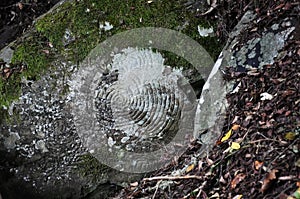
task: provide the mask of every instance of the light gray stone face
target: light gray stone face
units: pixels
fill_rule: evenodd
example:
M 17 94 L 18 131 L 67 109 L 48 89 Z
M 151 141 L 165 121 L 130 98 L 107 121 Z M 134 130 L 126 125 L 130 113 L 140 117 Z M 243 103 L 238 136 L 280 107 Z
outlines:
M 190 95 L 192 100 L 196 98 L 192 88 L 187 87 L 187 82 L 181 70 L 164 65 L 164 59 L 161 54 L 150 49 L 126 48 L 117 53 L 112 53 L 112 62 L 105 66 L 99 65 L 99 62 L 93 60 L 81 67 L 73 76 L 70 82 L 71 86 L 70 97 L 72 100 L 73 113 L 79 136 L 84 140 L 84 144 L 95 157 L 112 167 L 123 171 L 139 172 L 143 173 L 157 168 L 160 164 L 165 163 L 157 157 L 167 155 L 166 162 L 172 155 L 173 151 L 177 152 L 174 146 L 167 146 L 175 139 L 177 143 L 185 142 L 186 138 L 193 127 L 194 112 L 193 105 L 194 101 L 190 101 L 189 97 Z M 177 135 L 180 127 L 182 134 Z M 106 70 L 99 70 L 102 68 L 106 68 Z M 187 128 L 183 127 L 188 123 Z M 89 103 L 81 103 L 85 101 Z M 168 150 L 164 151 L 166 147 Z
M 271 29 L 263 33 L 261 37 L 254 38 L 248 41 L 239 49 L 235 49 L 232 57 L 228 64 L 234 66 L 249 68 L 253 67 L 257 68 L 261 68 L 265 65 L 274 63 L 274 59 L 277 57 L 278 53 L 283 47 L 286 41 L 289 36 L 293 31 L 296 27 L 282 27 L 278 24 L 274 24 Z M 285 24 L 285 22 L 282 23 Z
M 17 133 L 11 132 L 9 136 L 5 138 L 4 145 L 7 149 L 14 149 L 16 147 L 16 143 L 20 138 L 19 134 Z
M 180 70 L 172 69 L 168 74 L 164 74 L 165 69 L 171 69 L 164 65 L 164 59 L 159 53 L 155 53 L 150 50 L 142 50 L 127 48 L 120 54 L 115 55 L 108 74 L 102 76 L 98 87 L 96 91 L 96 105 L 98 121 L 105 133 L 109 138 L 109 146 L 112 147 L 124 148 L 129 151 L 144 150 L 152 150 L 151 145 L 155 146 L 155 142 L 159 140 L 163 141 L 163 139 L 166 135 L 180 119 L 180 108 L 183 101 L 182 97 L 179 92 L 178 82 L 180 78 L 184 78 Z
M 4 139 L 4 146 L 11 151 L 14 151 L 15 157 L 10 157 L 19 163 L 11 166 L 11 172 L 19 178 L 24 179 L 42 192 L 47 192 L 48 187 L 57 183 L 63 185 L 72 182 L 79 183 L 80 178 L 73 173 L 75 168 L 74 165 L 78 156 L 84 153 L 79 137 L 75 134 L 73 121 L 66 104 L 66 99 L 61 96 L 61 92 L 64 86 L 62 76 L 62 67 L 55 72 L 57 76 L 48 74 L 44 76 L 39 81 L 23 85 L 23 92 L 19 100 L 11 105 L 10 110 L 12 117 L 18 117 L 19 122 L 8 126 L 2 124 L 2 133 L 10 135 Z M 68 186 L 63 190 L 72 189 L 72 186 Z M 7 159 L 8 163 L 13 160 Z M 18 112 L 18 115 L 12 114 Z M 75 195 L 81 193 L 77 192 Z
M 4 47 L 2 50 L 1 48 L 0 54 L 0 58 L 3 59 L 4 62 L 9 63 L 12 57 L 14 51 L 8 46 Z

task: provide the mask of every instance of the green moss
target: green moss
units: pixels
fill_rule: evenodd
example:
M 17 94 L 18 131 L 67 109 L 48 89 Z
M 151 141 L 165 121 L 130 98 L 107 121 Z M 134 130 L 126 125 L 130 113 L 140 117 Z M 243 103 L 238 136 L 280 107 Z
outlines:
M 205 47 L 215 60 L 221 50 L 221 46 L 215 37 L 200 38 L 197 28 L 198 25 L 210 27 L 214 22 L 209 22 L 196 18 L 193 13 L 187 11 L 184 7 L 185 0 L 169 1 L 165 1 L 159 0 L 149 3 L 143 0 L 138 1 L 134 0 L 129 0 L 125 1 L 121 0 L 116 1 L 104 0 L 100 1 L 94 0 L 83 0 L 70 3 L 72 2 L 67 3 L 54 13 L 45 17 L 37 22 L 36 26 L 37 30 L 45 36 L 53 43 L 55 47 L 59 48 L 63 46 L 62 39 L 67 29 L 72 33 L 75 38 L 67 47 L 61 49 L 66 56 L 70 56 L 69 59 L 75 62 L 83 60 L 94 47 L 111 35 L 131 29 L 142 27 L 162 27 L 172 29 L 178 29 L 188 22 L 188 25 L 181 31 L 196 40 Z M 110 22 L 114 27 L 111 31 L 105 32 L 98 27 L 106 21 Z
M 163 56 L 165 60 L 164 59 L 164 64 L 170 66 L 174 67 L 175 68 L 183 68 L 183 69 L 187 68 L 191 68 L 193 67 L 191 63 L 188 62 L 188 61 L 181 57 L 171 52 L 167 51 L 159 50 L 159 51 Z
M 217 59 L 225 44 L 226 43 L 221 43 L 216 36 L 201 37 L 199 34 L 198 30 L 198 26 L 199 26 L 207 28 L 213 27 L 214 31 L 218 30 L 217 29 L 217 21 L 207 21 L 202 18 L 197 18 L 192 16 L 194 15 L 190 13 L 190 18 L 189 27 L 182 32 L 189 36 L 196 41 L 205 48 L 205 50 L 209 53 L 211 57 L 215 60 Z
M 88 177 L 92 179 L 93 182 L 97 182 L 101 180 L 103 178 L 103 174 L 108 172 L 109 169 L 111 169 L 107 166 L 102 164 L 94 157 L 90 154 L 89 153 L 87 154 L 80 156 L 77 164 L 76 171 L 80 175 L 84 177 Z
M 15 72 L 7 79 L 0 79 L 0 105 L 6 107 L 10 105 L 12 101 L 16 100 L 20 96 L 20 92 L 21 82 L 22 77 L 28 79 L 37 80 L 43 70 L 48 67 L 51 59 L 44 53 L 43 54 L 43 50 L 47 50 L 46 42 L 42 42 L 35 38 L 29 38 L 17 47 L 11 60 L 12 64 L 25 64 L 29 67 L 21 73 Z
M 62 56 L 67 60 L 77 63 L 83 60 L 94 47 L 111 35 L 130 29 L 142 27 L 162 27 L 177 30 L 181 29 L 182 33 L 186 34 L 194 39 L 204 46 L 215 60 L 222 48 L 215 37 L 200 38 L 197 28 L 198 25 L 209 26 L 215 22 L 206 22 L 195 17 L 193 13 L 185 9 L 184 4 L 186 0 L 167 1 L 163 0 L 156 0 L 150 3 L 144 0 L 118 0 L 114 1 L 108 0 L 78 0 L 70 2 L 66 2 L 51 13 L 38 20 L 35 27 L 38 34 L 34 34 L 29 38 L 25 38 L 24 42 L 17 47 L 13 57 L 13 62 L 25 62 L 28 66 L 28 70 L 11 78 L 7 81 L 0 80 L 0 105 L 9 105 L 13 99 L 17 99 L 20 93 L 20 82 L 21 76 L 32 79 L 37 79 L 45 69 L 49 68 L 52 60 L 56 57 Z M 167 54 L 170 64 L 177 63 L 184 66 L 186 62 L 179 61 L 176 55 Z M 99 26 L 107 21 L 115 27 L 109 31 L 102 31 Z M 69 42 L 64 42 L 64 37 L 66 30 L 69 30 L 73 39 Z M 50 42 L 54 47 L 50 48 L 47 42 Z M 47 49 L 51 53 L 45 53 Z
M 13 75 L 10 79 L 10 81 L 8 81 L 1 79 L 0 82 L 0 93 L 1 91 L 0 98 L 0 102 L 2 106 L 8 107 L 13 100 L 17 99 L 20 93 L 20 87 L 18 83 L 20 81 L 18 77 L 15 76 L 17 75 Z
M 126 1 L 121 0 L 117 1 L 101 0 L 103 1 L 89 0 L 83 0 L 70 3 L 72 2 L 67 3 L 51 15 L 49 15 L 38 21 L 35 28 L 52 42 L 55 47 L 64 51 L 62 39 L 67 29 L 74 35 L 75 40 L 67 46 L 67 55 L 69 55 L 71 60 L 81 61 L 97 44 L 113 34 L 121 32 L 130 29 L 149 26 L 156 27 L 162 27 L 174 29 L 178 26 L 183 24 L 186 14 L 183 12 L 182 1 L 169 2 L 165 1 L 156 1 L 150 4 L 143 0 L 139 1 L 132 0 Z M 106 21 L 109 21 L 114 27 L 111 31 L 105 32 L 98 27 Z
M 12 60 L 12 63 L 17 63 L 17 62 L 26 64 L 28 67 L 23 73 L 22 71 L 22 76 L 26 77 L 27 79 L 31 79 L 33 80 L 38 79 L 40 75 L 45 69 L 49 67 L 51 59 L 50 55 L 47 55 L 46 51 L 49 49 L 46 42 L 39 41 L 35 39 L 32 38 L 27 40 L 20 45 L 18 47 L 14 53 Z

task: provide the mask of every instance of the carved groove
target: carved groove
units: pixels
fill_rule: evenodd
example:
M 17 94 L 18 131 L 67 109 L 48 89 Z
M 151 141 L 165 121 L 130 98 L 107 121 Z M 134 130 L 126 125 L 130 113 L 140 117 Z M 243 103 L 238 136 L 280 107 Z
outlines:
M 112 66 L 111 70 L 107 73 L 103 74 L 99 82 L 96 92 L 95 106 L 97 110 L 97 120 L 101 128 L 105 133 L 107 137 L 111 142 L 109 145 L 124 148 L 128 151 L 142 152 L 151 151 L 158 149 L 160 145 L 167 143 L 176 133 L 178 122 L 181 116 L 180 109 L 182 98 L 177 86 L 178 74 L 174 75 L 163 75 L 162 72 L 164 69 L 162 57 L 159 64 L 154 52 L 146 51 L 141 51 L 137 56 L 126 58 L 130 65 L 126 62 L 124 66 L 116 61 L 117 67 Z M 123 58 L 120 62 L 124 62 Z

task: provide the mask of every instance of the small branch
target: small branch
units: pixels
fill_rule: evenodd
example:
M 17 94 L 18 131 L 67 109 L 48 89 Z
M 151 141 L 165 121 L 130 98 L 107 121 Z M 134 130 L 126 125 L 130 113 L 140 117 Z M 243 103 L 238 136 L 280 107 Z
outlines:
M 283 180 L 281 181 L 290 180 L 297 179 L 297 176 L 282 176 L 277 178 L 279 179 L 277 180 Z
M 253 141 L 247 142 L 250 144 L 254 144 L 258 142 L 267 141 L 279 142 L 280 144 L 280 141 L 272 139 L 267 138 L 265 139 L 261 139 Z
M 200 179 L 198 180 L 204 179 L 200 176 L 192 175 L 189 175 L 185 176 L 157 176 L 150 178 L 145 178 L 141 181 L 147 181 L 162 180 L 174 180 L 189 179 Z
M 204 181 L 200 187 L 199 186 L 199 191 L 196 197 L 196 198 L 200 198 L 200 196 L 203 191 L 203 187 L 206 186 L 207 182 L 206 180 L 205 183 Z
M 202 185 L 191 192 L 193 193 L 198 192 L 197 196 L 195 197 L 198 198 L 199 198 L 202 192 L 204 191 L 202 190 L 203 188 L 207 183 L 207 181 L 205 181 L 201 184 Z M 183 197 L 183 199 L 189 198 L 191 194 L 190 192 L 189 194 Z
M 268 168 L 269 166 L 270 165 L 274 162 L 280 157 L 281 157 L 282 154 L 286 152 L 289 148 L 290 147 L 287 147 L 278 155 L 269 163 Z M 297 139 L 296 139 L 290 144 L 288 145 L 290 146 L 294 145 L 299 139 L 298 137 Z
M 157 182 L 156 189 L 154 194 L 152 198 L 153 199 L 155 199 L 155 197 L 157 193 L 159 186 L 159 184 L 163 181 L 161 180 Z
M 214 1 L 210 4 L 210 8 L 205 12 L 200 14 L 200 16 L 203 16 L 208 14 L 212 12 L 217 6 L 217 0 L 212 0 Z

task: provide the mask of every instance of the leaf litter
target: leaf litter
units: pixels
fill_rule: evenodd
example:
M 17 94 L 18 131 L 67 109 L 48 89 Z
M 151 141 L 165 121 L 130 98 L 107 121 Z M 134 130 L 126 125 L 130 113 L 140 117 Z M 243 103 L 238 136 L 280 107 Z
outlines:
M 191 157 L 197 157 L 202 144 L 195 140 L 191 143 L 187 151 L 173 163 L 152 173 L 149 178 L 142 180 L 133 188 L 124 188 L 115 198 L 235 198 L 285 198 L 296 199 L 300 197 L 300 160 L 299 156 L 300 142 L 299 136 L 300 132 L 300 84 L 299 80 L 300 72 L 300 57 L 296 55 L 299 51 L 300 37 L 298 36 L 290 40 L 283 50 L 284 56 L 271 65 L 266 65 L 260 70 L 256 70 L 247 75 L 237 72 L 229 67 L 225 74 L 229 74 L 227 78 L 238 81 L 239 89 L 235 92 L 228 94 L 227 98 L 229 105 L 223 130 L 223 135 L 211 151 L 203 158 L 199 158 L 191 164 Z M 287 2 L 279 1 L 276 5 L 270 1 L 266 1 L 259 6 L 255 6 L 255 1 L 243 1 L 239 2 L 227 1 L 232 4 L 230 10 L 216 9 L 204 17 L 221 13 L 233 14 L 238 19 L 249 8 L 254 5 L 255 11 L 261 19 L 261 23 L 266 25 L 292 13 L 288 11 L 294 6 L 299 6 L 296 1 Z M 221 19 L 222 26 L 218 29 L 220 38 L 226 37 L 225 30 L 229 31 L 233 26 L 234 20 L 230 22 L 225 18 Z M 186 168 L 186 172 L 179 176 L 173 176 L 172 172 Z M 161 181 L 168 182 L 167 186 L 161 187 L 157 184 Z M 225 151 L 233 145 L 234 150 Z M 251 34 L 258 34 L 254 30 Z M 269 16 L 275 16 L 277 14 L 275 18 Z

